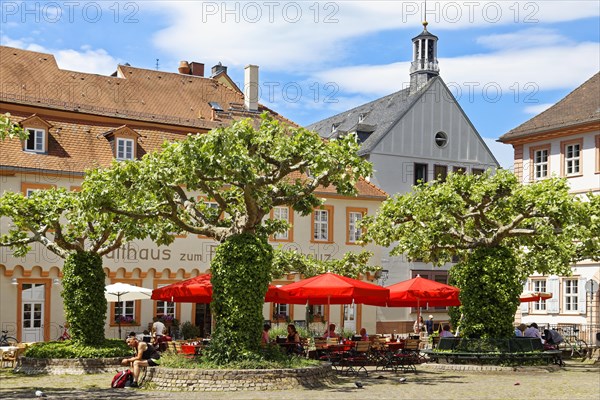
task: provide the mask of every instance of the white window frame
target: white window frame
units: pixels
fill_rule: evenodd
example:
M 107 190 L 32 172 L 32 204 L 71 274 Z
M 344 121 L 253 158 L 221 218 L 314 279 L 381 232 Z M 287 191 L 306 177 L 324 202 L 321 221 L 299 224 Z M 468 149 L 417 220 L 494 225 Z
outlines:
M 581 143 L 571 143 L 565 145 L 564 160 L 565 176 L 578 175 L 581 173 L 581 167 L 580 163 L 581 159 Z
M 125 138 L 116 138 L 116 150 L 115 148 L 116 159 L 119 161 L 129 160 L 133 160 L 135 156 L 135 142 L 133 139 Z
M 45 153 L 46 149 L 45 150 L 46 138 L 46 132 L 44 129 L 34 128 L 25 128 L 29 135 L 25 142 L 24 146 L 24 150 L 28 152 L 41 153 Z M 31 135 L 33 135 L 33 148 L 29 147 Z
M 282 206 L 278 206 L 273 208 L 273 220 L 284 220 L 289 223 L 290 221 L 289 215 L 290 211 L 289 207 Z M 273 235 L 274 240 L 289 240 L 289 229 L 284 232 L 278 232 Z
M 314 210 L 314 214 L 313 239 L 316 241 L 329 241 L 329 210 Z
M 175 304 L 174 302 L 158 300 L 156 304 L 156 315 L 167 315 L 172 317 L 175 318 L 175 313 L 176 309 Z M 168 286 L 168 284 L 161 284 L 156 288 L 162 288 L 160 287 Z
M 536 279 L 532 281 L 533 292 L 546 292 L 547 288 L 546 280 L 540 279 Z M 546 301 L 545 299 L 541 299 L 533 303 L 533 310 L 538 311 L 546 311 Z
M 361 239 L 362 235 L 362 229 L 358 228 L 357 221 L 362 220 L 363 216 L 363 212 L 351 211 L 348 214 L 348 228 L 349 232 L 348 235 L 348 239 L 350 243 L 355 243 Z
M 580 310 L 578 308 L 579 290 L 578 283 L 579 283 L 578 279 L 563 279 L 563 305 L 565 313 L 576 313 Z
M 547 148 L 534 150 L 533 155 L 534 177 L 535 180 L 539 180 L 544 179 L 548 177 L 549 157 L 549 150 Z
M 135 322 L 136 318 L 136 314 L 135 312 L 136 310 L 135 303 L 134 299 L 129 301 L 125 301 L 117 302 L 115 304 L 115 318 L 116 318 L 120 315 L 122 315 L 126 317 L 131 317 Z M 121 310 L 120 312 L 117 310 Z

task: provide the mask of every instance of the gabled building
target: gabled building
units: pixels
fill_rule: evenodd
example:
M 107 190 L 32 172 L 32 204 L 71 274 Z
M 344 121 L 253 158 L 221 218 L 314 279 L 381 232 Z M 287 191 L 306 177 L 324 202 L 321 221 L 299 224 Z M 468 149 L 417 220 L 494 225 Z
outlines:
M 498 168 L 499 164 L 441 77 L 437 56 L 437 37 L 429 32 L 424 21 L 424 30 L 412 40 L 412 61 L 410 69 L 410 84 L 404 89 L 307 126 L 325 138 L 332 138 L 352 132 L 356 133 L 362 142 L 360 154 L 372 163 L 375 171 L 370 181 L 391 195 L 410 192 L 414 184 L 444 178 L 451 172 L 479 174 L 488 169 Z M 388 248 L 383 255 L 382 264 L 389 274 L 386 284 L 392 284 L 419 275 L 438 281 L 447 282 L 447 266 L 441 270 L 417 261 L 410 261 L 403 257 L 390 257 Z M 378 331 L 393 332 L 410 332 L 417 312 L 404 309 L 387 309 L 379 308 Z M 426 311 L 436 315 L 436 321 L 447 319 L 446 308 L 433 308 Z M 402 86 L 400 81 L 396 84 L 392 82 L 389 86 Z
M 524 184 L 530 183 L 556 176 L 566 178 L 574 195 L 582 195 L 588 192 L 600 197 L 600 73 L 597 73 L 553 106 L 500 137 L 499 141 L 514 146 L 515 173 Z M 584 340 L 591 344 L 595 342 L 594 336 L 600 322 L 600 294 L 598 290 L 600 279 L 600 263 L 589 260 L 572 265 L 572 276 L 530 276 L 523 288 L 528 291 L 552 292 L 553 298 L 532 303 L 523 303 L 520 310 L 522 322 L 568 327 L 579 326 Z
M 258 119 L 261 112 L 267 111 L 283 122 L 294 124 L 258 102 L 258 67 L 250 65 L 246 69 L 244 91 L 240 90 L 227 75 L 226 67 L 218 65 L 213 68 L 211 77 L 204 77 L 204 64 L 181 62 L 178 74 L 119 65 L 112 77 L 60 69 L 53 55 L 0 46 L 0 113 L 10 112 L 12 120 L 19 123 L 30 135 L 26 141 L 11 139 L 0 142 L 0 194 L 10 191 L 27 194 L 35 190 L 56 187 L 79 190 L 86 169 L 108 165 L 114 160 L 135 160 L 149 152 L 158 150 L 163 142 L 183 139 L 189 133 L 203 133 L 241 118 Z M 60 336 L 59 324 L 64 324 L 64 315 L 60 293 L 63 261 L 40 244 L 34 244 L 31 252 L 25 258 L 17 258 L 9 248 L 0 247 L 0 327 L 22 341 L 52 340 Z M 387 195 L 373 184 L 362 180 L 358 184 L 358 197 L 339 197 L 332 188 L 320 188 L 316 194 L 326 199 L 326 205 L 307 217 L 301 217 L 287 207 L 274 208 L 272 218 L 289 220 L 292 225 L 290 231 L 272 236 L 270 243 L 323 259 L 338 258 L 347 252 L 363 250 L 357 243 L 361 233 L 354 222 L 365 214 L 373 214 Z M 128 243 L 102 258 L 107 278 L 106 283 L 125 282 L 148 288 L 155 288 L 203 273 L 208 270 L 217 245 L 215 241 L 195 235 L 183 235 L 169 246 L 157 246 L 149 240 Z M 169 315 L 182 322 L 190 321 L 200 327 L 203 335 L 209 334 L 212 326 L 208 304 L 179 304 L 148 300 L 110 304 L 106 333 L 108 337 L 117 337 L 116 317 L 121 315 L 132 321 L 128 330 L 142 331 L 157 314 Z M 372 333 L 375 329 L 375 309 L 358 306 L 351 310 L 338 306 L 316 306 L 315 313 L 354 329 L 365 325 Z M 304 306 L 266 304 L 264 309 L 265 320 L 282 315 L 287 319 L 305 320 Z M 379 249 L 370 245 L 373 265 L 380 264 Z M 296 280 L 297 276 L 291 275 L 273 283 L 282 284 Z M 6 231 L 8 220 L 1 219 L 0 232 Z

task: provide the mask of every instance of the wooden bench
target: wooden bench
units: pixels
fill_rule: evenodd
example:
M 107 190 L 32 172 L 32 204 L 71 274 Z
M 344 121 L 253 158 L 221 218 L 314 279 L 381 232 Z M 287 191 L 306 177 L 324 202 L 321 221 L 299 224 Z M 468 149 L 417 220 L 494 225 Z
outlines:
M 520 364 L 537 360 L 542 360 L 548 363 L 552 362 L 562 366 L 562 360 L 561 351 L 557 350 L 544 350 L 543 344 L 539 338 L 514 338 L 507 339 L 480 339 L 458 338 L 441 338 L 437 348 L 423 351 L 427 355 L 431 361 L 439 362 L 440 359 L 444 359 L 447 363 L 474 362 L 479 364 L 490 363 Z

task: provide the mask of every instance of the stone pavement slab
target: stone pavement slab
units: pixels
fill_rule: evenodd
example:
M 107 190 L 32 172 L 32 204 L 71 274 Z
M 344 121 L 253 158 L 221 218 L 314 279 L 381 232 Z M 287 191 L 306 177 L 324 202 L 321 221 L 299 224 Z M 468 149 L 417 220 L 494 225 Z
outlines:
M 300 389 L 277 391 L 249 392 L 168 392 L 146 389 L 111 389 L 110 384 L 113 374 L 44 376 L 27 376 L 12 373 L 7 369 L 0 370 L 0 399 L 20 399 L 35 398 L 35 390 L 42 390 L 48 398 L 65 400 L 76 399 L 164 399 L 187 400 L 196 399 L 285 400 L 300 399 L 319 400 L 342 399 L 346 400 L 427 399 L 458 399 L 463 400 L 478 399 L 514 399 L 523 400 L 532 398 L 566 400 L 600 399 L 600 367 L 568 362 L 565 369 L 538 367 L 490 369 L 464 368 L 460 370 L 440 369 L 434 365 L 419 365 L 417 373 L 397 374 L 370 370 L 369 377 L 339 377 L 339 383 L 320 389 Z M 355 381 L 362 382 L 363 389 L 356 388 Z M 406 382 L 400 382 L 401 378 L 406 378 Z

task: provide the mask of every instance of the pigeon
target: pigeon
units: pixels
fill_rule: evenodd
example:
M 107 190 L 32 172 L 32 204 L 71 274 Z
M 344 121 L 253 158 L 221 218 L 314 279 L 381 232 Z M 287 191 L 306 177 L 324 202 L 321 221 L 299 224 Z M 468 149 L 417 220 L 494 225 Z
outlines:
M 386 378 L 382 375 L 379 375 L 379 377 L 378 375 L 376 379 L 384 379 Z
M 361 389 L 363 388 L 363 384 L 359 381 L 356 381 L 355 384 L 357 388 Z
M 47 397 L 47 395 L 40 390 L 38 390 L 35 392 L 35 396 L 38 397 Z
M 403 377 L 399 379 L 399 382 L 402 383 L 406 383 L 407 379 L 404 377 Z

